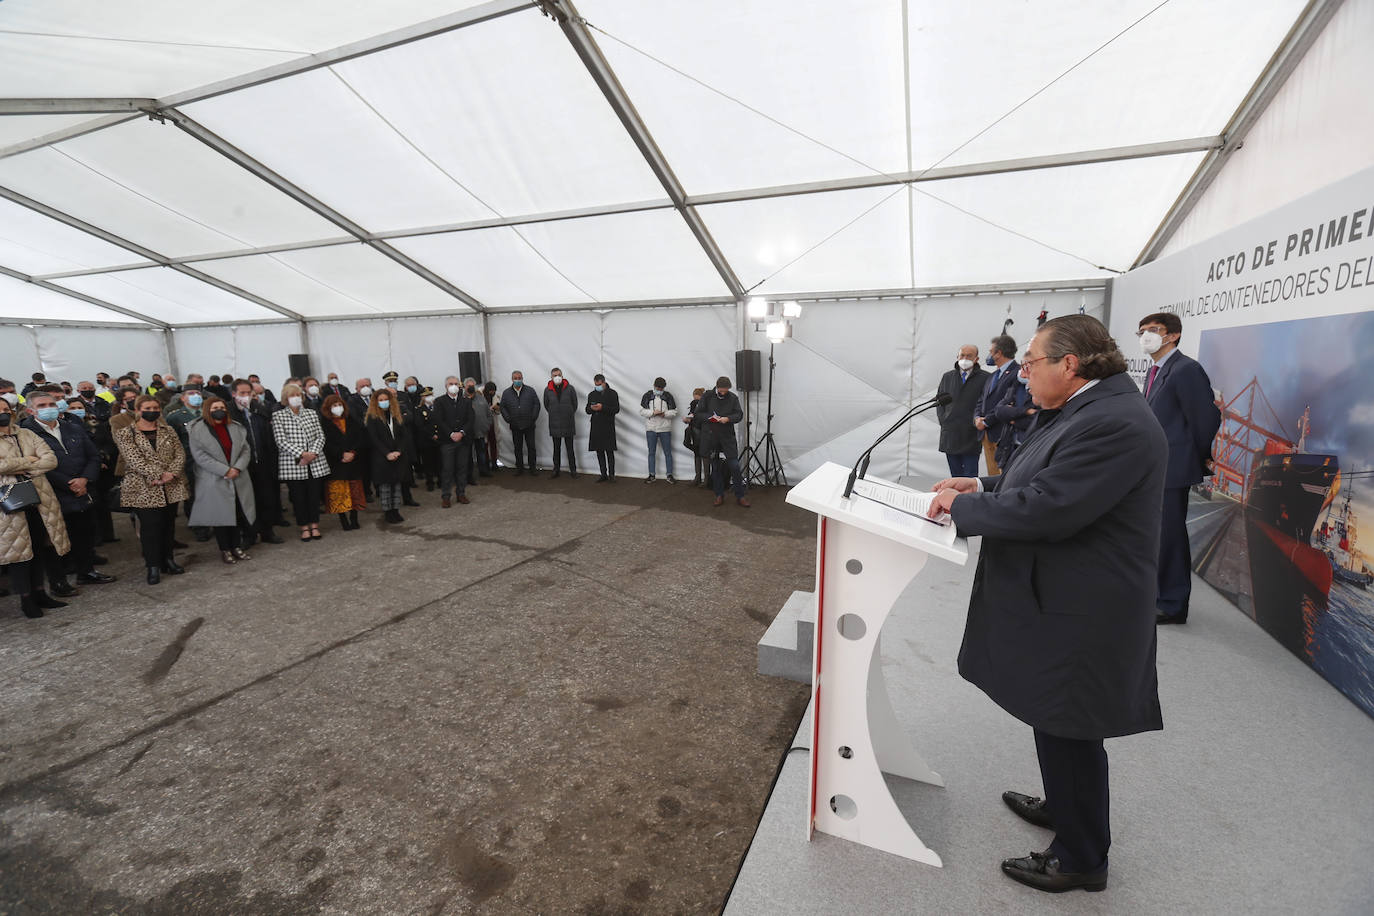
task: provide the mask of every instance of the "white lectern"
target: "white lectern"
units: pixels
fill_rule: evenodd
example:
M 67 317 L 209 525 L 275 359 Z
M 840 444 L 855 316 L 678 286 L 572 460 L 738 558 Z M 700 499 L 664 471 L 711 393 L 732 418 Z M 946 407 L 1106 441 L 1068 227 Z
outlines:
M 813 645 L 812 718 L 807 837 L 817 830 L 941 868 L 940 856 L 925 845 L 897 807 L 883 779 L 884 772 L 943 787 L 944 783 L 901 732 L 887 692 L 881 666 L 880 633 L 894 603 L 931 555 L 963 565 L 967 559 L 967 546 L 951 525 L 941 526 L 919 517 L 912 504 L 927 495 L 870 476 L 849 499 L 842 496 L 850 469 L 828 462 L 791 490 L 786 501 L 818 513 L 815 639 Z

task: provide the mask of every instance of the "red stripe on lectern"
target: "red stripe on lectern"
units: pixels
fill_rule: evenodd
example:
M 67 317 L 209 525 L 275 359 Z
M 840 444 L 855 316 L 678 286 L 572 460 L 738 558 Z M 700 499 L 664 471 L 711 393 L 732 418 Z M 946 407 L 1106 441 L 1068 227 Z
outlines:
M 820 680 L 824 628 L 824 611 L 827 520 L 823 515 L 820 520 L 820 548 L 817 578 L 816 619 L 814 631 L 815 645 L 815 661 L 813 671 L 813 701 L 812 706 L 813 720 L 811 750 L 811 788 L 809 825 L 814 826 L 816 807 L 818 780 L 819 740 L 819 720 L 821 704 L 821 685 Z

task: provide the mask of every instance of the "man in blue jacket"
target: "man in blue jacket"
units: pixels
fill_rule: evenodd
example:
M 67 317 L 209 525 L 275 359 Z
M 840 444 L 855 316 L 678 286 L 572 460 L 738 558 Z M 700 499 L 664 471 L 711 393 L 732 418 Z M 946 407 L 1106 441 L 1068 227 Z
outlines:
M 1154 360 L 1146 375 L 1145 398 L 1164 431 L 1168 442 L 1168 461 L 1165 482 L 1158 573 L 1157 624 L 1183 624 L 1187 619 L 1191 589 L 1192 563 L 1186 523 L 1188 489 L 1212 473 L 1211 447 L 1220 423 L 1220 412 L 1207 374 L 1200 364 L 1177 349 L 1182 331 L 1181 319 L 1174 313 L 1155 313 L 1140 320 L 1138 334 L 1142 351 Z
M 993 369 L 984 384 L 983 393 L 975 408 L 974 425 L 981 432 L 985 462 L 989 474 L 995 476 L 1001 472 L 996 458 L 997 445 L 1007 425 L 995 416 L 996 407 L 1006 402 L 1016 382 L 1019 366 L 1015 359 L 1017 348 L 1016 342 L 1009 335 L 1003 334 L 992 338 L 986 362 Z
M 68 560 L 75 565 L 77 584 L 95 585 L 115 582 L 115 578 L 95 570 L 96 515 L 92 495 L 100 474 L 100 454 L 94 441 L 83 425 L 61 417 L 62 409 L 54 392 L 39 389 L 31 393 L 25 403 L 30 416 L 22 425 L 43 438 L 57 458 L 58 466 L 45 474 L 59 501 L 72 547 Z M 66 597 L 76 594 L 76 588 L 63 576 L 52 575 L 52 595 Z

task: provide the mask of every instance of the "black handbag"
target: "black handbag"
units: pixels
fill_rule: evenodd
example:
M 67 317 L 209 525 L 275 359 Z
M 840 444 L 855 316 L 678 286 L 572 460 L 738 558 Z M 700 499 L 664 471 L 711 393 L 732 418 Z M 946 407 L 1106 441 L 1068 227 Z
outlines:
M 31 506 L 37 506 L 40 502 L 39 494 L 32 480 L 24 477 L 8 485 L 0 486 L 0 507 L 7 513 L 13 513 L 21 511 Z

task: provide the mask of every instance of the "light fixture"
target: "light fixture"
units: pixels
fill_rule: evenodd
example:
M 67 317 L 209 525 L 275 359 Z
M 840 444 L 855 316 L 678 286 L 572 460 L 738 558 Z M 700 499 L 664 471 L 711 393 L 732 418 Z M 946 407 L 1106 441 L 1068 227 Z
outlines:
M 792 319 L 801 317 L 802 308 L 800 304 L 794 300 L 790 300 L 782 302 L 782 313 L 784 318 Z
M 792 328 L 790 322 L 784 320 L 768 323 L 766 330 L 767 339 L 772 343 L 778 343 L 792 336 Z
M 748 300 L 747 309 L 748 318 L 754 321 L 762 321 L 768 317 L 769 309 L 769 303 L 764 297 L 755 297 Z

